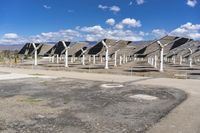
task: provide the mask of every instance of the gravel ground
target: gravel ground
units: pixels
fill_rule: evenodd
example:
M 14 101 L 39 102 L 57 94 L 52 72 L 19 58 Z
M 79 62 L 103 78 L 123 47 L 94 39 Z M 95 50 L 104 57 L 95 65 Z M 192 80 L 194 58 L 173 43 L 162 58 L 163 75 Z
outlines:
M 157 122 L 176 106 L 182 102 L 186 98 L 186 94 L 182 91 L 178 89 L 154 86 L 149 86 L 137 85 L 132 82 L 127 82 L 118 87 L 116 83 L 110 82 L 111 83 L 96 81 L 80 80 L 65 78 L 52 79 L 44 78 L 28 78 L 26 79 L 21 79 L 0 81 L 0 132 L 7 133 L 17 132 L 18 133 L 25 133 L 32 132 L 38 133 L 51 132 L 58 133 L 56 132 L 71 133 L 124 133 L 141 133 L 146 131 L 151 126 Z M 134 99 L 132 96 L 137 94 L 143 94 L 158 97 L 157 100 Z M 115 86 L 114 88 L 109 85 L 105 88 L 105 84 L 110 84 Z

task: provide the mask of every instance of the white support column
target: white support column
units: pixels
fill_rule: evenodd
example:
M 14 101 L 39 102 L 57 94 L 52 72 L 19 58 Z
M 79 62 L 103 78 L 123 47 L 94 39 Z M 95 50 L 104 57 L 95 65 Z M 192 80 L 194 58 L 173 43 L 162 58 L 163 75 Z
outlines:
M 189 61 L 189 65 L 191 69 L 193 61 L 193 60 L 190 56 Z
M 125 62 L 128 63 L 128 57 L 126 55 L 125 60 Z
M 91 55 L 89 55 L 88 60 L 90 64 L 91 62 Z
M 109 52 L 108 47 L 104 41 L 102 41 L 102 43 L 106 49 L 105 58 L 105 69 L 109 69 L 108 65 L 109 57 Z
M 37 48 L 35 44 L 36 43 L 32 43 L 32 44 L 34 48 L 34 65 L 37 66 L 38 65 L 37 56 Z
M 123 64 L 125 64 L 125 53 L 123 56 Z
M 65 48 L 65 67 L 69 67 L 68 64 L 68 45 L 67 47 L 64 41 L 62 41 L 63 45 Z
M 71 63 L 73 63 L 73 59 L 74 60 L 72 55 L 71 58 Z
M 160 72 L 161 72 L 165 71 L 163 69 L 163 55 L 164 49 L 165 48 L 161 47 L 160 54 Z
M 100 58 L 100 62 L 103 63 L 103 58 L 101 54 Z
M 173 56 L 173 64 L 176 64 L 176 58 L 177 57 Z
M 182 55 L 180 55 L 180 63 L 178 64 L 182 65 Z
M 82 58 L 82 65 L 85 65 L 85 55 L 83 53 Z
M 154 64 L 154 68 L 157 68 L 157 55 L 155 55 Z
M 115 51 L 114 62 L 114 66 L 117 67 L 117 52 L 119 51 Z
M 59 55 L 57 53 L 56 58 L 56 63 L 59 64 Z
M 152 56 L 151 61 L 151 65 L 154 66 L 154 58 Z
M 93 64 L 96 64 L 95 54 L 94 56 L 93 54 Z
M 122 56 L 120 56 L 120 60 L 119 65 L 122 65 Z
M 54 59 L 55 59 L 54 55 L 50 58 L 52 58 L 52 63 L 56 62 L 55 61 Z
M 66 49 L 65 54 L 65 67 L 68 67 L 68 49 Z

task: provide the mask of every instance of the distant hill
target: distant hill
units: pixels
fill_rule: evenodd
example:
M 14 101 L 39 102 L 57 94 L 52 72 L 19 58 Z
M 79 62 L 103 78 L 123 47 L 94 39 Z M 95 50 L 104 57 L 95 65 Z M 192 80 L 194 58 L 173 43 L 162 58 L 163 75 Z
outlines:
M 20 50 L 23 46 L 25 44 L 15 44 L 11 45 L 0 45 L 0 51 L 5 50 L 10 50 L 12 51 L 16 50 Z

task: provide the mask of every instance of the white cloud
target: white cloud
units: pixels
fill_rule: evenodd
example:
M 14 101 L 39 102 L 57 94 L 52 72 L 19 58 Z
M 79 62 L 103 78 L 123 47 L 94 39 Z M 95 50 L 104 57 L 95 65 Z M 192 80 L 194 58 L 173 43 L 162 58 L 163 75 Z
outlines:
M 115 24 L 115 20 L 112 18 L 108 19 L 106 21 L 107 24 L 111 25 L 111 26 Z
M 3 38 L 6 39 L 15 39 L 20 37 L 15 33 L 7 33 L 3 35 Z
M 115 13 L 119 12 L 121 9 L 117 6 L 112 6 L 111 8 L 110 6 L 110 11 L 113 11 Z
M 187 5 L 191 7 L 195 7 L 197 3 L 197 0 L 187 0 Z
M 51 7 L 47 5 L 43 5 L 44 8 L 47 9 L 51 9 Z
M 140 33 L 138 33 L 132 30 L 126 28 L 123 26 L 127 26 L 136 27 L 141 26 L 140 22 L 138 25 L 138 21 L 132 21 L 135 19 L 130 19 L 131 21 L 129 24 L 126 20 L 126 19 L 117 24 L 113 18 L 109 18 L 106 22 L 112 26 L 108 28 L 103 28 L 101 25 L 87 26 L 82 27 L 78 26 L 73 29 L 69 29 L 61 30 L 53 32 L 44 32 L 36 35 L 32 35 L 27 37 L 22 37 L 15 33 L 9 33 L 5 34 L 2 36 L 0 36 L 0 44 L 23 44 L 27 42 L 56 42 L 61 40 L 72 41 L 80 41 L 84 40 L 89 41 L 97 41 L 106 38 L 121 40 L 139 41 L 144 39 L 142 38 L 147 34 L 139 32 Z
M 130 19 L 132 18 L 126 18 L 122 20 L 122 24 L 125 25 L 132 27 L 141 27 L 141 22 L 138 20 L 133 19 L 135 18 Z
M 144 4 L 145 1 L 143 0 L 136 0 L 136 2 L 139 6 L 140 5 Z
M 98 9 L 99 8 L 103 10 L 105 10 L 109 8 L 108 6 L 98 5 Z
M 116 29 L 120 30 L 124 28 L 123 24 L 119 23 L 120 24 L 116 24 L 115 27 Z
M 194 39 L 200 39 L 200 24 L 193 24 L 190 22 L 187 23 L 182 25 L 178 28 L 174 30 L 169 34 L 173 35 L 187 37 Z
M 115 39 L 119 40 L 118 39 L 126 40 L 135 41 L 143 40 L 143 37 L 138 34 L 137 34 L 130 30 L 117 29 L 113 27 L 115 29 L 105 29 L 98 25 L 90 27 L 84 27 L 79 29 L 80 31 L 85 32 L 87 33 L 85 35 L 83 32 L 82 36 L 85 40 L 90 41 L 96 41 L 106 38 Z
M 156 29 L 152 30 L 152 35 L 156 37 L 157 38 L 163 37 L 163 36 L 167 35 L 167 31 L 163 29 Z
M 4 34 L 1 38 L 0 36 L 0 44 L 20 44 L 25 42 L 28 41 L 24 38 L 15 33 L 8 33 Z
M 121 10 L 120 7 L 119 7 L 115 5 L 111 6 L 111 7 L 104 5 L 100 5 L 102 4 L 98 5 L 98 9 L 99 8 L 105 11 L 106 10 L 108 9 L 114 13 L 116 13 L 120 11 Z
M 131 0 L 129 3 L 129 6 L 133 5 L 133 2 Z

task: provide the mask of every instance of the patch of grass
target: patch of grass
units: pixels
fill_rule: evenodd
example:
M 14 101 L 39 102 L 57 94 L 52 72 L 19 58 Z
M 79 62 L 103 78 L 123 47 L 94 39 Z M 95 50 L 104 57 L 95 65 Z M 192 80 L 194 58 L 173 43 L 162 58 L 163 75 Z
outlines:
M 25 99 L 20 100 L 20 102 L 24 102 L 34 104 L 38 103 L 44 100 L 40 99 L 30 98 L 27 98 Z

